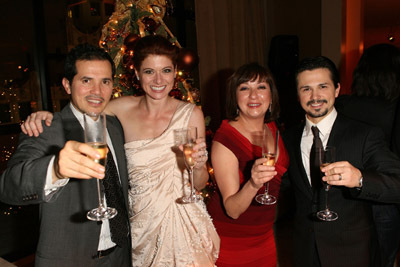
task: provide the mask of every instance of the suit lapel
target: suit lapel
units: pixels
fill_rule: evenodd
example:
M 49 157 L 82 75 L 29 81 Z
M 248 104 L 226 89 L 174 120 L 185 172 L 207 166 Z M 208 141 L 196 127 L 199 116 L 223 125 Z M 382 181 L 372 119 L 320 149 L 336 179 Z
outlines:
M 67 141 L 70 140 L 75 140 L 79 142 L 84 142 L 84 134 L 83 129 L 80 124 L 78 120 L 73 113 L 68 104 L 61 112 L 62 119 L 63 123 L 63 126 L 65 134 Z
M 128 184 L 128 178 L 125 153 L 124 151 L 124 147 L 123 130 L 117 119 L 107 116 L 107 127 L 113 146 L 117 159 L 117 163 L 120 177 L 121 185 L 122 186 L 125 200 L 125 203 L 128 203 L 128 196 L 127 192 Z
M 332 129 L 330 133 L 328 141 L 327 146 L 336 146 L 342 143 L 340 140 L 345 140 L 343 137 L 344 133 L 345 135 L 345 130 L 347 127 L 345 121 L 342 116 L 338 113 L 337 117 L 332 127 Z M 336 152 L 338 150 L 337 146 L 336 148 Z

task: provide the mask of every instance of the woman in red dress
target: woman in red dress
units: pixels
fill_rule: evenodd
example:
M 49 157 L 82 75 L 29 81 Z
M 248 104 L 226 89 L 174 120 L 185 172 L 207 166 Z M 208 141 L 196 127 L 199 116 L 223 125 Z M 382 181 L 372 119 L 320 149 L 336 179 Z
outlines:
M 211 158 L 218 190 L 212 197 L 208 204 L 208 209 L 221 240 L 220 254 L 216 263 L 217 267 L 230 266 L 276 266 L 277 261 L 273 228 L 276 205 L 261 205 L 254 200 L 255 196 L 264 192 L 264 183 L 269 181 L 269 194 L 278 197 L 282 174 L 286 172 L 289 162 L 287 152 L 280 137 L 277 159 L 275 166 L 263 166 L 267 159 L 262 158 L 262 150 L 253 133 L 261 132 L 266 124 L 274 137 L 277 127 L 274 121 L 279 113 L 278 93 L 270 72 L 256 63 L 251 63 L 240 67 L 229 79 L 227 97 L 227 116 L 228 120 L 224 120 L 214 136 L 211 153 Z

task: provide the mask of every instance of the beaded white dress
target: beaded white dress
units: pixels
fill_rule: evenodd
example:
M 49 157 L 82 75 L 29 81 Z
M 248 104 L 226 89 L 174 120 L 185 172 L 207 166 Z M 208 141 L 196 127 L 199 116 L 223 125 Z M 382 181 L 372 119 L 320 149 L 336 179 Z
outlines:
M 151 266 L 161 267 L 166 266 L 213 266 L 218 256 L 220 240 L 209 215 L 203 202 L 190 204 L 181 204 L 176 201 L 185 194 L 189 196 L 190 188 L 188 176 L 185 166 L 182 153 L 174 148 L 174 137 L 173 130 L 187 127 L 188 122 L 194 107 L 191 103 L 181 102 L 178 106 L 168 128 L 158 137 L 153 139 L 133 141 L 125 144 L 125 149 L 128 167 L 130 188 L 129 193 L 129 203 L 132 244 L 132 257 L 133 265 L 142 267 Z

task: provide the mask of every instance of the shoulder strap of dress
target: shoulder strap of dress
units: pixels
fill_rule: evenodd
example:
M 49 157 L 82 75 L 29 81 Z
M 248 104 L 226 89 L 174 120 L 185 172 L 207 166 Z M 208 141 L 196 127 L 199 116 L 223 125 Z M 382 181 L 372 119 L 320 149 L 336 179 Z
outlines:
M 174 128 L 183 128 L 187 127 L 195 105 L 191 103 L 181 101 L 181 103 L 179 103 L 174 115 L 173 116 L 173 121 L 170 125 L 174 125 Z

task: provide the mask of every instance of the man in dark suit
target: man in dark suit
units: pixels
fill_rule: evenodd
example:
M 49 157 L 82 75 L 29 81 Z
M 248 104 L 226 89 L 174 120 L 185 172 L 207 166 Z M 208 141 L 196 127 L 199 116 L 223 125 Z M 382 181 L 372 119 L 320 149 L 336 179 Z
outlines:
M 384 132 L 386 140 L 392 152 L 400 158 L 400 48 L 394 45 L 386 43 L 382 43 L 373 45 L 365 49 L 353 73 L 353 79 L 351 87 L 351 95 L 342 95 L 337 98 L 335 102 L 335 107 L 339 113 L 374 126 L 378 127 Z M 377 232 L 382 263 L 382 267 L 393 267 L 396 257 L 400 248 L 400 205 L 380 203 L 377 203 L 372 206 L 373 215 Z
M 108 145 L 117 168 L 117 174 L 110 175 L 108 164 L 106 169 L 89 158 L 101 157 L 96 150 L 84 143 L 83 130 L 83 113 L 90 112 L 97 113 L 102 112 L 111 98 L 115 68 L 113 61 L 103 49 L 85 44 L 72 49 L 67 56 L 65 64 L 65 75 L 62 82 L 67 93 L 71 95 L 71 102 L 60 113 L 55 113 L 52 125 L 45 128 L 42 134 L 36 138 L 21 134 L 19 146 L 8 163 L 8 167 L 0 176 L 0 201 L 17 205 L 40 204 L 40 234 L 35 257 L 35 266 L 131 266 L 129 229 L 127 203 L 128 178 L 123 143 L 123 132 L 118 120 L 112 117 L 107 117 Z M 88 211 L 98 206 L 97 187 L 95 178 L 106 180 L 115 177 L 116 184 L 123 190 L 117 190 L 116 204 L 121 207 L 116 218 L 99 222 L 90 221 L 85 217 Z M 120 223 L 116 228 L 115 222 Z
M 296 72 L 297 91 L 300 103 L 306 114 L 306 120 L 299 126 L 287 131 L 285 138 L 285 144 L 290 155 L 289 180 L 294 191 L 296 210 L 294 220 L 294 261 L 296 266 L 348 266 L 354 267 L 379 266 L 379 258 L 376 241 L 376 235 L 373 223 L 371 209 L 371 202 L 387 202 L 398 203 L 400 199 L 400 160 L 390 152 L 384 140 L 383 133 L 378 129 L 353 120 L 339 114 L 334 107 L 335 98 L 339 95 L 340 88 L 338 71 L 332 61 L 324 57 L 306 58 L 300 63 Z M 313 174 L 309 171 L 314 167 L 314 163 L 310 163 L 310 152 L 317 133 L 324 146 L 336 146 L 336 162 L 321 169 L 322 175 L 316 180 L 312 179 Z M 325 192 L 321 180 L 331 185 L 329 193 L 329 208 L 338 213 L 338 219 L 334 221 L 322 221 L 315 217 L 316 212 L 325 208 Z M 317 127 L 316 134 L 311 133 L 313 125 Z

